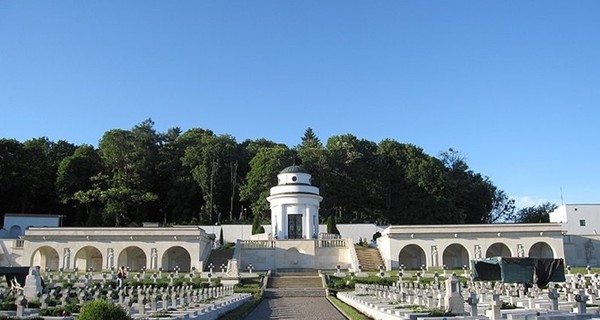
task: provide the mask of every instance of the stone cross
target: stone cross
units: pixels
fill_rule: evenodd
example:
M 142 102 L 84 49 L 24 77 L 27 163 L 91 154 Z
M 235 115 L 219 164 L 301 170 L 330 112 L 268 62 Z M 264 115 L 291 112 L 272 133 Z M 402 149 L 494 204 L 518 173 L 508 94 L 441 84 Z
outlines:
M 471 310 L 470 315 L 473 317 L 477 317 L 478 315 L 478 311 L 477 307 L 479 300 L 477 297 L 477 295 L 475 292 L 471 292 L 469 297 L 467 298 L 467 302 L 471 308 Z
M 17 318 L 22 318 L 23 316 L 23 312 L 26 305 L 27 307 L 28 301 L 23 295 L 20 295 L 16 298 L 15 303 L 17 307 L 16 314 Z
M 492 307 L 492 319 L 490 320 L 501 320 L 502 316 L 501 315 L 501 307 L 502 303 L 498 294 L 493 294 L 492 300 L 493 299 L 491 307 Z
M 66 289 L 62 294 L 60 300 L 63 307 L 67 305 L 68 303 L 69 293 L 69 289 Z
M 580 290 L 579 294 L 576 295 L 575 298 L 577 306 L 577 312 L 580 314 L 585 314 L 586 312 L 586 307 L 588 298 L 585 294 L 585 292 L 584 290 Z
M 177 293 L 174 289 L 171 294 L 171 303 L 172 307 L 176 307 L 177 305 Z
M 140 315 L 144 315 L 145 313 L 145 295 L 142 293 L 138 295 L 138 301 L 137 299 L 138 305 L 138 311 Z
M 50 300 L 50 298 L 48 294 L 44 293 L 45 294 L 42 294 L 40 301 L 41 303 L 40 308 L 43 309 L 47 309 L 48 307 L 48 303 Z
M 163 291 L 165 290 L 161 291 L 162 305 L 162 309 L 167 310 L 168 310 L 168 291 Z
M 150 304 L 151 312 L 153 313 L 157 312 L 157 296 L 156 292 L 153 292 L 150 296 Z

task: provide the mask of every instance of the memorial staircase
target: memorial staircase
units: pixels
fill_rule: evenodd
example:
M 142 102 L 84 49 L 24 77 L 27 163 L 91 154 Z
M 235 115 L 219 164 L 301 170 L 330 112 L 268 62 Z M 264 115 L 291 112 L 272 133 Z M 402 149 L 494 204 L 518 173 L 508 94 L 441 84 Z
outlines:
M 228 264 L 228 260 L 233 258 L 234 249 L 216 249 L 212 250 L 206 264 L 204 264 L 204 271 L 210 271 L 209 267 L 212 263 L 213 271 L 221 271 L 221 265 L 224 265 L 226 269 Z
M 291 297 L 326 297 L 326 289 L 324 288 L 321 276 L 315 271 L 307 271 L 303 272 L 272 272 L 263 295 L 266 298 Z
M 379 271 L 379 267 L 385 264 L 377 248 L 372 248 L 356 247 L 356 252 L 359 263 L 362 267 L 362 271 Z

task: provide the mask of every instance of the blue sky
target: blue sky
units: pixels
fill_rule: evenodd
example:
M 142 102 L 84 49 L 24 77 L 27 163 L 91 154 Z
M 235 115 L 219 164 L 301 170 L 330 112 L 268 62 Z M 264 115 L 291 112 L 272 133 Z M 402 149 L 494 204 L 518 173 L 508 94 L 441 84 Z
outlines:
M 600 203 L 599 143 L 600 61 L 600 1 L 279 1 L 0 1 L 0 137 L 23 141 L 40 136 L 95 145 L 106 130 L 118 128 L 128 129 L 150 117 L 160 132 L 176 126 L 185 130 L 196 127 L 211 129 L 218 134 L 232 134 L 238 141 L 263 137 L 292 146 L 297 145 L 305 129 L 311 126 L 324 143 L 332 135 L 349 133 L 376 142 L 386 138 L 421 146 L 432 156 L 451 147 L 463 153 L 472 169 L 487 176 L 522 206 L 548 201 L 561 204 L 561 187 L 565 203 Z

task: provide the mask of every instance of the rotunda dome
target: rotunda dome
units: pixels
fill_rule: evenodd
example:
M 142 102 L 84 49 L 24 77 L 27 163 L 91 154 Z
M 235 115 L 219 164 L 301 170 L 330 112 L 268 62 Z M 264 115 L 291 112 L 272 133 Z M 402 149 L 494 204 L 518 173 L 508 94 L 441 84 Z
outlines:
M 280 173 L 280 174 L 291 173 L 307 173 L 308 175 L 308 171 L 302 167 L 297 165 L 293 165 L 283 169 Z

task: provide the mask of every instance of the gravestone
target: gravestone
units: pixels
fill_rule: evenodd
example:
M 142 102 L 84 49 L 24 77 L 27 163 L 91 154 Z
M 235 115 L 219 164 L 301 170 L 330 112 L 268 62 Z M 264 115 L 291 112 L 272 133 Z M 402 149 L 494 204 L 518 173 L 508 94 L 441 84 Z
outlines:
M 24 297 L 28 300 L 32 300 L 38 297 L 38 296 L 43 290 L 41 282 L 41 278 L 39 272 L 39 267 L 29 267 L 29 273 L 26 278 L 24 287 L 23 288 L 23 293 Z
M 454 314 L 461 315 L 465 313 L 464 304 L 464 299 L 461 292 L 461 283 L 456 275 L 452 275 L 451 277 L 446 280 L 446 294 L 444 298 L 445 308 Z

